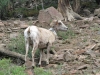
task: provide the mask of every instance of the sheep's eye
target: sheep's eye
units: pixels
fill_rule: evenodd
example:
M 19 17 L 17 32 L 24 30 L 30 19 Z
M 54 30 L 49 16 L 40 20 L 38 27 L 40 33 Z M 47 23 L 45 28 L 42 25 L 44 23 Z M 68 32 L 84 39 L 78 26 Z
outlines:
M 58 24 L 59 25 L 61 25 L 60 21 Z

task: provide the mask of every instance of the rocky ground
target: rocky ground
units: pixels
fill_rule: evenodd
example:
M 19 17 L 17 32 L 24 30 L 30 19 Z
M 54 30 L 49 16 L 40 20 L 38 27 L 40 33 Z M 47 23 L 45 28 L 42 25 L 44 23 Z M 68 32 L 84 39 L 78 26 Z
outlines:
M 54 52 L 50 54 L 50 64 L 46 66 L 43 67 L 46 68 L 50 68 L 54 75 L 100 75 L 100 19 L 96 17 L 94 17 L 86 20 L 80 20 L 72 22 L 63 22 L 69 27 L 69 31 L 73 31 L 71 32 L 73 33 L 69 32 L 69 34 L 75 34 L 73 35 L 75 36 L 69 35 L 70 36 L 66 39 L 63 39 L 63 37 L 60 33 L 59 38 L 55 43 L 52 49 L 53 51 Z M 13 20 L 1 21 L 0 22 L 0 48 L 6 48 L 7 44 L 9 43 L 12 38 L 17 38 L 15 37 L 19 36 L 19 31 L 23 31 L 27 26 L 32 24 L 36 22 L 37 21 L 27 20 L 17 20 L 11 19 Z M 51 27 L 46 24 L 41 24 L 37 23 L 36 25 L 42 27 L 48 28 Z M 67 34 L 64 34 L 64 36 L 66 35 L 67 37 Z

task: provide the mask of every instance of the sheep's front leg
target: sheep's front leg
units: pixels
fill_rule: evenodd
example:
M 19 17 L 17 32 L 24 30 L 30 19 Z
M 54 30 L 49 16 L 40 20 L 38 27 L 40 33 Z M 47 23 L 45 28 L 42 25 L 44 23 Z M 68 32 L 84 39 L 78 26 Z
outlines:
M 25 39 L 25 43 L 26 49 L 25 60 L 26 61 L 27 61 L 27 57 L 29 48 L 29 40 L 27 39 Z
M 52 44 L 48 44 L 47 51 L 47 55 L 46 64 L 49 64 L 49 53 L 51 45 Z
M 40 50 L 40 57 L 39 64 L 37 65 L 41 66 L 42 57 L 43 51 L 44 50 Z

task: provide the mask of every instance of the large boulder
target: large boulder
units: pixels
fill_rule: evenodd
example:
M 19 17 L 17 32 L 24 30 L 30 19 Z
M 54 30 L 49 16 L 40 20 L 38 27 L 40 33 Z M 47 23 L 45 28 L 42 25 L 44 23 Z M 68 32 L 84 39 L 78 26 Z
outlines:
M 46 23 L 50 24 L 50 22 L 54 19 L 63 20 L 64 19 L 61 13 L 57 11 L 58 10 L 53 7 L 50 7 L 44 10 L 40 10 L 39 14 L 38 19 L 40 23 L 46 22 Z
M 66 50 L 60 50 L 56 52 L 56 54 L 51 56 L 50 59 L 50 63 L 54 64 L 58 64 L 66 62 L 71 62 L 75 60 L 76 58 L 77 60 L 77 55 L 72 54 L 74 53 L 73 50 L 69 49 L 71 50 L 64 49 Z

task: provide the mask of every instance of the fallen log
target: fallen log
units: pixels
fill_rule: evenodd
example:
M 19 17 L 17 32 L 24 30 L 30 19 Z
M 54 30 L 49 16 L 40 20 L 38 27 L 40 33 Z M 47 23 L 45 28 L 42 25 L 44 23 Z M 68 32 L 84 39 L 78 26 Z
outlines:
M 6 55 L 12 57 L 18 58 L 24 61 L 25 61 L 25 56 L 19 53 L 14 52 L 9 50 L 1 49 L 0 48 L 0 53 L 3 53 L 1 54 Z M 30 60 L 30 58 L 26 58 L 29 60 Z

